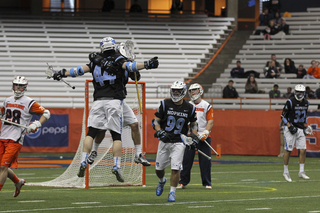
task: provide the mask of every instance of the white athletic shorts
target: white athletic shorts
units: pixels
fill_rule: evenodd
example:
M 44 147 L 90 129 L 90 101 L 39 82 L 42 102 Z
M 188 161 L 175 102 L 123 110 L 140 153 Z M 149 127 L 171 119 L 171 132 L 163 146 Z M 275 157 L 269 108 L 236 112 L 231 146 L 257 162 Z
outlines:
M 112 130 L 120 134 L 122 133 L 123 119 L 123 100 L 113 99 L 111 100 L 100 100 L 94 101 L 91 109 L 89 113 L 88 122 L 88 127 L 92 127 L 103 130 Z
M 123 103 L 123 126 L 129 125 L 134 123 L 138 122 L 138 120 L 133 111 L 125 101 Z
M 155 169 L 158 170 L 163 170 L 168 166 L 169 166 L 171 162 L 171 170 L 181 170 L 184 153 L 185 149 L 185 145 L 181 142 L 182 143 L 165 143 L 159 140 L 158 148 L 157 152 Z
M 288 151 L 292 151 L 295 146 L 297 150 L 298 149 L 306 149 L 306 138 L 303 132 L 303 129 L 298 128 L 298 131 L 293 136 L 290 132 L 288 128 L 288 127 L 285 126 L 284 129 L 284 140 L 285 142 L 284 149 Z

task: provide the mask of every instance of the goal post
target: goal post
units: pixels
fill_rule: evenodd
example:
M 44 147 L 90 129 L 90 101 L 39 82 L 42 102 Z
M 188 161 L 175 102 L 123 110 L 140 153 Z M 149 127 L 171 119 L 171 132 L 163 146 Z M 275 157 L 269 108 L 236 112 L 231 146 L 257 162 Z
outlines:
M 109 131 L 106 132 L 105 136 L 98 149 L 98 154 L 93 164 L 87 166 L 86 174 L 85 177 L 79 178 L 77 174 L 79 170 L 82 156 L 83 143 L 87 132 L 87 120 L 91 106 L 93 102 L 93 91 L 92 80 L 87 79 L 85 85 L 85 103 L 83 117 L 81 138 L 79 145 L 72 162 L 63 174 L 53 180 L 39 183 L 28 183 L 25 185 L 61 187 L 86 188 L 97 186 L 136 186 L 145 185 L 145 167 L 134 162 L 135 154 L 135 148 L 131 133 L 131 128 L 128 126 L 124 126 L 121 136 L 122 144 L 121 169 L 124 178 L 124 182 L 118 182 L 115 175 L 112 172 L 113 163 L 112 144 L 113 142 Z M 138 88 L 142 107 L 142 112 L 145 112 L 145 82 L 138 82 L 137 87 L 135 82 L 129 81 L 126 86 L 127 90 L 127 96 L 124 101 L 130 106 L 137 118 L 139 123 L 139 129 L 141 137 L 142 152 L 145 152 L 145 121 L 146 123 L 145 114 L 141 113 L 137 93 Z

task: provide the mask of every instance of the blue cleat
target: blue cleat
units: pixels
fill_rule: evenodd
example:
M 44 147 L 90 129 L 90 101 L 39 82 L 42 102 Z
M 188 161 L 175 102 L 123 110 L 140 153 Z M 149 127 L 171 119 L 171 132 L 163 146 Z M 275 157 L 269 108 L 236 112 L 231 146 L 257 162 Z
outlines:
M 175 202 L 175 192 L 173 191 L 172 190 L 169 194 L 168 198 L 168 202 Z
M 122 174 L 121 169 L 116 166 L 114 166 L 112 170 L 112 172 L 116 177 L 116 179 L 120 182 L 124 182 L 124 178 Z
M 78 173 L 77 176 L 80 177 L 84 177 L 87 166 L 88 165 L 84 162 L 82 162 Z
M 156 195 L 159 196 L 163 193 L 164 186 L 167 180 L 168 179 L 164 178 L 164 182 L 160 182 L 160 179 L 158 185 L 156 189 Z

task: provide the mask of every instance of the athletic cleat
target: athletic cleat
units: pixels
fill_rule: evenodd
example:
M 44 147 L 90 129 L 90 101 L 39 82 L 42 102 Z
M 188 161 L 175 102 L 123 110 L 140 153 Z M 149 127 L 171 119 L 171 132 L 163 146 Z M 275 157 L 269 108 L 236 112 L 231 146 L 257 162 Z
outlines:
M 16 197 L 19 195 L 22 187 L 25 183 L 25 180 L 24 179 L 20 179 L 19 182 L 15 183 L 15 191 L 13 196 Z
M 283 173 L 283 176 L 287 182 L 292 182 L 291 178 L 290 177 L 289 173 Z
M 298 178 L 302 178 L 306 180 L 311 179 L 304 173 L 306 172 L 300 172 L 298 176 L 300 177 Z
M 164 178 L 164 182 L 160 182 L 160 179 L 158 185 L 156 189 L 156 195 L 159 196 L 163 193 L 164 186 L 167 180 L 168 179 Z
M 168 202 L 175 202 L 175 192 L 173 191 L 172 190 L 169 194 L 168 198 Z
M 97 156 L 97 152 L 96 151 L 92 151 L 88 157 L 87 159 L 87 163 L 90 165 L 92 165 L 93 164 L 95 159 Z
M 177 189 L 185 189 L 185 185 L 181 184 L 180 183 L 177 187 Z
M 124 182 L 124 179 L 122 175 L 121 169 L 116 166 L 114 166 L 112 170 L 112 172 L 115 176 L 116 175 L 117 180 L 120 182 Z
M 79 177 L 84 177 L 87 166 L 86 164 L 81 163 L 81 165 L 79 171 L 77 175 Z
M 139 156 L 140 157 L 135 156 L 134 162 L 138 164 L 140 163 L 141 164 L 144 166 L 150 166 L 151 165 L 150 162 L 147 161 L 142 154 L 141 152 Z
M 212 186 L 211 185 L 207 185 L 206 187 L 205 185 L 205 189 L 207 189 L 211 190 L 212 188 Z

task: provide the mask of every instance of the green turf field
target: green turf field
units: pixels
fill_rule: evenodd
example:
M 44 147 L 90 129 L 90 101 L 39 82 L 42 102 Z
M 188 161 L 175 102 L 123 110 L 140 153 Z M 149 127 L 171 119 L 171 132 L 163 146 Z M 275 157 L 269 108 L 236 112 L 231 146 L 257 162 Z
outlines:
M 299 163 L 297 157 L 291 157 L 289 167 L 292 183 L 287 183 L 282 176 L 283 170 L 282 159 L 275 157 L 253 156 L 222 156 L 218 163 L 212 165 L 212 190 L 206 190 L 201 184 L 198 164 L 193 166 L 191 183 L 184 189 L 178 189 L 176 193 L 176 202 L 172 203 L 167 202 L 170 184 L 166 184 L 164 192 L 160 197 L 156 196 L 155 191 L 158 180 L 154 172 L 154 166 L 146 168 L 146 188 L 138 187 L 109 187 L 85 189 L 71 189 L 27 186 L 23 186 L 21 193 L 17 198 L 13 198 L 14 185 L 9 179 L 0 193 L 0 213 L 5 212 L 115 212 L 174 212 L 294 212 L 320 212 L 320 177 L 319 158 L 307 158 L 305 170 L 311 180 L 303 180 L 298 178 Z M 19 178 L 23 178 L 28 182 L 37 182 L 50 180 L 60 175 L 65 169 L 56 168 L 52 169 L 19 169 L 15 171 Z M 167 168 L 166 178 L 170 178 L 170 172 Z M 155 155 L 147 155 L 147 159 L 152 159 Z

